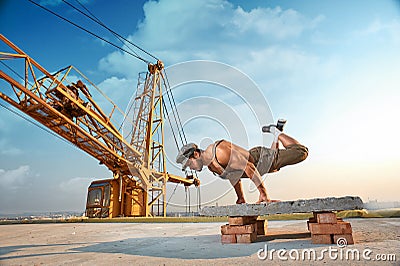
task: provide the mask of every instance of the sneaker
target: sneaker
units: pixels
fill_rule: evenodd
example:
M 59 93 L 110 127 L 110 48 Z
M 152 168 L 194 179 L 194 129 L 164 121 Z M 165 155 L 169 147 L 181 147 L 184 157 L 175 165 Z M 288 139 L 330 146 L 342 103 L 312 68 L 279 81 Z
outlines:
M 282 132 L 283 132 L 283 128 L 287 121 L 288 120 L 283 119 L 279 119 L 276 125 L 274 124 L 272 124 L 265 126 L 262 127 L 262 132 L 267 133 L 274 133 L 274 129 L 272 128 L 275 128 Z
M 287 121 L 288 120 L 283 119 L 279 119 L 277 123 L 277 126 L 276 126 L 278 130 L 281 130 L 279 131 L 283 132 L 283 128 Z
M 273 129 L 271 129 L 278 126 L 274 124 L 271 124 L 267 126 L 263 126 L 262 128 L 262 132 L 267 133 L 273 133 Z

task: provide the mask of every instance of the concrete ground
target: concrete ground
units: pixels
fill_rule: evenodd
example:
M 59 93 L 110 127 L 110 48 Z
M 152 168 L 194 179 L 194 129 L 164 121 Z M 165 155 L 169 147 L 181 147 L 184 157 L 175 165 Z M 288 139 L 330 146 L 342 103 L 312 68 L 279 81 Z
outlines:
M 306 221 L 269 221 L 268 230 L 269 236 L 260 238 L 258 242 L 250 244 L 231 244 L 221 245 L 220 240 L 220 227 L 222 223 L 77 223 L 0 225 L 0 265 L 119 265 L 123 264 L 142 265 L 259 265 L 283 265 L 287 264 L 302 265 L 400 265 L 400 218 L 376 218 L 374 219 L 345 219 L 351 222 L 353 229 L 353 234 L 356 244 L 342 248 L 332 245 L 311 245 L 310 235 L 307 230 Z M 266 247 L 268 251 L 266 260 L 260 260 L 265 254 Z M 271 249 L 282 250 L 279 254 Z M 361 257 L 357 261 L 357 252 Z M 379 257 L 387 261 L 378 261 Z

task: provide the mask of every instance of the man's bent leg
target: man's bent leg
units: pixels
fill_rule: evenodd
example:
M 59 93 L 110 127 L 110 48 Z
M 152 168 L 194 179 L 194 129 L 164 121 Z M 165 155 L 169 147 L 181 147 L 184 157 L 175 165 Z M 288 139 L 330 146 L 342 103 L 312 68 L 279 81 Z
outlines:
M 279 141 L 281 141 L 285 149 L 278 149 L 275 158 L 269 172 L 274 172 L 287 165 L 291 165 L 296 164 L 306 159 L 308 155 L 308 148 L 302 145 L 295 139 L 283 133 L 279 135 Z

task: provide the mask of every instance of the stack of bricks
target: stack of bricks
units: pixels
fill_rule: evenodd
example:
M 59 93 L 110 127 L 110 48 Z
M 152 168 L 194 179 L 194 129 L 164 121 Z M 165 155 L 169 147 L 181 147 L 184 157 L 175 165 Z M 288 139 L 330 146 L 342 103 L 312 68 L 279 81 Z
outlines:
M 267 231 L 267 220 L 257 220 L 257 216 L 241 216 L 237 217 L 229 217 L 228 220 L 229 223 L 221 226 L 221 241 L 223 244 L 238 243 L 252 243 L 256 241 L 258 235 L 265 235 Z
M 345 239 L 348 244 L 355 244 L 352 235 L 352 230 L 350 222 L 344 222 L 341 218 L 337 218 L 336 214 L 332 212 L 314 212 L 312 218 L 309 218 L 309 221 L 307 222 L 308 228 L 311 233 L 312 243 L 315 244 L 336 244 L 338 241 L 338 239 Z

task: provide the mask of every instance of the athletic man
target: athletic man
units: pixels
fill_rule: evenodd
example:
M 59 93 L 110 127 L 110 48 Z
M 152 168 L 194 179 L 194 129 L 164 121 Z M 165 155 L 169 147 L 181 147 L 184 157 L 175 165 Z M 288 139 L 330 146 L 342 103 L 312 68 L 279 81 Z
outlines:
M 220 140 L 210 145 L 204 150 L 199 149 L 197 145 L 193 143 L 186 144 L 181 148 L 175 162 L 182 164 L 182 171 L 188 167 L 193 170 L 201 171 L 204 166 L 208 166 L 209 170 L 223 179 L 228 179 L 234 188 L 237 196 L 237 204 L 245 203 L 241 181 L 241 178 L 250 178 L 254 183 L 259 191 L 260 195 L 257 203 L 274 201 L 268 197 L 266 189 L 261 178 L 264 174 L 278 171 L 284 166 L 298 163 L 306 159 L 308 155 L 308 149 L 296 140 L 282 132 L 286 121 L 281 119 L 277 123 L 262 127 L 263 132 L 274 134 L 274 140 L 271 148 L 261 147 L 254 147 L 248 151 L 245 149 L 225 140 Z M 280 141 L 285 149 L 278 149 Z

